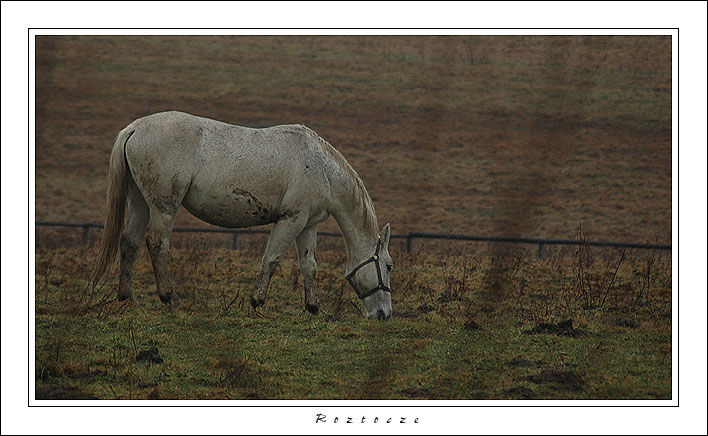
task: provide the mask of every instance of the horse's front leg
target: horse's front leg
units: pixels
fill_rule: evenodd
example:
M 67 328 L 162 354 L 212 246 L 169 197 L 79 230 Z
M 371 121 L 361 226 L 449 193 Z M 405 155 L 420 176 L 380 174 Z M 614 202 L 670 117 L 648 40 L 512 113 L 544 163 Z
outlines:
M 313 314 L 317 314 L 319 310 L 319 301 L 316 286 L 316 274 L 317 266 L 315 258 L 317 226 L 316 225 L 305 228 L 297 237 L 296 242 L 297 252 L 300 270 L 304 278 L 305 296 L 305 306 L 307 310 Z
M 272 276 L 279 264 L 283 253 L 305 226 L 306 219 L 299 219 L 297 215 L 294 217 L 281 220 L 277 222 L 274 226 L 268 241 L 262 261 L 260 272 L 256 282 L 256 285 L 251 294 L 251 305 L 256 308 L 264 304 L 268 287 Z

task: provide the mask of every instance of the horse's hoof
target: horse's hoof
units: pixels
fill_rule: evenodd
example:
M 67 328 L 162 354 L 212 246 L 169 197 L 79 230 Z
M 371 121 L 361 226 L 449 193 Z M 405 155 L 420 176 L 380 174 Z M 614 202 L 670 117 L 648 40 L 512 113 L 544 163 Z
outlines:
M 319 310 L 319 306 L 317 305 L 306 303 L 306 308 L 310 313 L 314 315 L 318 314 Z
M 169 295 L 164 295 L 160 294 L 159 297 L 162 303 L 166 304 L 166 305 L 170 304 L 170 300 L 171 300 Z
M 264 299 L 260 299 L 252 297 L 250 299 L 251 304 L 254 309 L 256 309 L 260 306 L 261 306 L 265 303 Z
M 118 295 L 118 301 L 123 301 L 127 300 L 132 299 L 132 295 Z

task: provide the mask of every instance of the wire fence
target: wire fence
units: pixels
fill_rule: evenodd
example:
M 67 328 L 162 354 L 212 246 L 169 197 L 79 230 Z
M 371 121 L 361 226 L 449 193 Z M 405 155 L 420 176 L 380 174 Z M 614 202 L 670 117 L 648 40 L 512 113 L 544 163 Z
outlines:
M 510 237 L 420 232 L 411 232 L 406 234 L 392 234 L 391 238 L 406 239 L 406 250 L 409 254 L 414 252 L 414 239 L 456 240 L 501 243 L 529 244 L 538 245 L 538 257 L 543 258 L 545 254 L 545 247 L 553 245 L 577 246 L 582 245 L 604 247 L 647 249 L 671 251 L 672 246 L 668 244 L 634 243 L 622 242 L 543 238 Z M 173 232 L 196 233 L 219 233 L 232 235 L 232 249 L 239 250 L 239 235 L 248 234 L 269 234 L 271 230 L 261 229 L 238 229 L 216 228 L 186 227 L 174 227 Z M 91 228 L 102 229 L 104 225 L 97 223 L 40 222 L 35 222 L 35 226 L 46 227 L 66 227 L 82 229 L 82 241 L 84 245 L 88 245 L 90 240 L 89 234 Z M 331 232 L 318 232 L 318 236 L 333 237 L 341 237 L 341 233 Z

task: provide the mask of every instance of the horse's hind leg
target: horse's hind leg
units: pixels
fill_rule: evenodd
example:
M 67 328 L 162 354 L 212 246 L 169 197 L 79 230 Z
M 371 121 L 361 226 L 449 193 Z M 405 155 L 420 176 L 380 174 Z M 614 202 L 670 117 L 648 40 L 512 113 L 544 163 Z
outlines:
M 307 310 L 314 314 L 318 313 L 319 307 L 319 301 L 316 286 L 316 275 L 317 265 L 315 257 L 317 230 L 317 224 L 304 229 L 296 238 L 296 242 L 297 252 L 300 270 L 303 275 L 305 291 L 305 305 Z
M 292 243 L 295 239 L 302 231 L 306 223 L 306 219 L 295 217 L 277 222 L 274 226 L 267 244 L 265 252 L 262 261 L 261 270 L 257 280 L 256 285 L 251 294 L 251 303 L 254 309 L 264 304 L 267 290 L 272 276 L 280 262 L 283 253 Z
M 148 206 L 143 197 L 131 179 L 128 184 L 128 192 L 127 197 L 129 208 L 129 215 L 127 224 L 121 237 L 120 244 L 121 259 L 120 262 L 120 277 L 118 293 L 118 299 L 122 301 L 127 299 L 132 298 L 132 279 L 133 267 L 139 248 L 144 240 L 150 215 Z
M 155 207 L 150 207 L 150 219 L 147 240 L 147 246 L 151 259 L 155 275 L 158 292 L 161 301 L 166 304 L 179 305 L 180 300 L 176 293 L 173 281 L 168 272 L 170 240 L 176 209 L 173 211 L 162 211 Z

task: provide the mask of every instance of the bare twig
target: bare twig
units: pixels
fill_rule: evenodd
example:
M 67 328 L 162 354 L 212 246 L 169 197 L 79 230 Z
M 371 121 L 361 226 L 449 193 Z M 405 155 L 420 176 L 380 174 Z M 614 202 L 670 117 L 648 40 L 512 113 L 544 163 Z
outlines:
M 620 266 L 625 258 L 626 250 L 628 249 L 623 249 L 623 250 L 619 260 L 617 264 L 611 280 L 607 287 L 606 288 L 601 301 L 600 302 L 600 307 L 603 307 L 608 294 L 610 290 L 614 284 Z
M 362 314 L 361 310 L 355 303 L 350 300 L 347 301 L 356 309 L 359 314 Z
M 135 355 L 137 356 L 137 348 L 136 344 L 134 330 L 133 325 L 133 321 L 132 317 L 129 321 L 129 326 L 130 338 L 134 348 Z
M 226 305 L 224 307 L 222 311 L 212 318 L 208 320 L 201 323 L 196 324 L 191 328 L 196 328 L 201 327 L 210 323 L 214 321 L 220 317 L 226 314 L 230 308 L 238 299 L 240 295 L 241 287 L 239 286 L 236 294 L 234 298 Z

